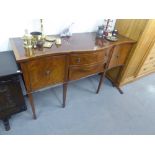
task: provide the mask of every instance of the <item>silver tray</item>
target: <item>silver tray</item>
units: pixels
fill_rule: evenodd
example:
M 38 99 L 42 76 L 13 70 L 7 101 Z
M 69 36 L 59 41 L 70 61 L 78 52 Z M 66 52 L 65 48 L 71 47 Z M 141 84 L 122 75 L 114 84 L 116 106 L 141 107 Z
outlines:
M 109 41 L 113 41 L 114 42 L 118 41 L 118 38 L 114 36 L 108 36 L 105 38 Z

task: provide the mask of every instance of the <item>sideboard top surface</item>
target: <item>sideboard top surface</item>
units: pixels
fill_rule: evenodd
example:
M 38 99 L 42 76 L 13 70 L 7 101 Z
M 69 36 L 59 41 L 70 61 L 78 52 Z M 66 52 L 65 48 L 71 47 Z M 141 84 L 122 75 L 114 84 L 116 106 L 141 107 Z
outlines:
M 114 42 L 108 41 L 104 39 L 96 39 L 96 33 L 94 32 L 91 32 L 87 33 L 77 33 L 73 34 L 73 36 L 69 38 L 62 38 L 62 44 L 59 46 L 58 46 L 54 44 L 53 45 L 51 48 L 44 48 L 43 51 L 40 51 L 36 49 L 34 51 L 34 55 L 30 57 L 28 57 L 25 55 L 25 51 L 23 47 L 23 40 L 20 38 L 10 38 L 11 45 L 15 55 L 16 59 L 16 61 L 20 62 L 22 61 L 26 61 L 34 58 L 52 54 L 63 54 L 72 52 L 95 51 L 103 49 L 116 45 L 126 43 L 134 43 L 135 41 L 120 35 L 118 37 L 118 41 Z

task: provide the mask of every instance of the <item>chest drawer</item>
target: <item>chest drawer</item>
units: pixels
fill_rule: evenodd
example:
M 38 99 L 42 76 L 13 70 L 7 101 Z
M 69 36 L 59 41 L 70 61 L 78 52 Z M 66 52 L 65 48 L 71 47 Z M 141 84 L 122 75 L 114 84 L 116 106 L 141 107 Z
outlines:
M 113 53 L 111 59 L 109 63 L 108 69 L 119 66 L 124 65 L 128 54 L 131 49 L 132 45 L 130 44 L 122 44 L 124 45 L 119 45 L 114 47 Z
M 154 69 L 155 71 L 155 61 L 152 61 L 152 62 L 145 64 L 144 64 L 140 70 L 139 74 L 142 74 L 152 72 Z
M 104 65 L 102 62 L 101 64 L 93 65 L 76 66 L 73 66 L 69 68 L 69 80 L 74 80 L 89 76 L 90 75 L 91 75 L 105 71 L 104 70 Z
M 154 54 L 151 53 L 147 58 L 145 62 L 145 64 L 151 63 L 155 61 L 155 54 L 153 53 Z
M 93 52 L 81 53 L 76 53 L 70 54 L 70 58 L 69 62 L 71 66 L 80 65 L 88 65 L 97 63 L 101 62 L 105 62 L 107 59 L 106 60 L 108 53 L 109 52 L 105 50 L 104 52 L 103 50 L 101 51 L 95 52 L 91 51 Z
M 65 73 L 66 57 L 65 55 L 60 55 L 62 56 L 54 56 L 46 57 L 30 61 L 27 63 L 27 67 L 29 75 L 30 84 L 31 88 L 33 91 L 46 86 L 53 84 L 60 83 L 64 82 L 65 77 Z

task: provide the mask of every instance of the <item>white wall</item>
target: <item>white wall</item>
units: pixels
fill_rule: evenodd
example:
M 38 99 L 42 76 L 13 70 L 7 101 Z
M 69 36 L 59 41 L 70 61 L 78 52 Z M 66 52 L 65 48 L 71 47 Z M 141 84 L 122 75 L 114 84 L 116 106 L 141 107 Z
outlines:
M 32 18 L 34 17 L 33 15 L 38 13 L 37 9 L 31 8 L 28 2 L 28 8 L 23 6 L 29 1 L 24 0 L 22 1 L 15 0 L 18 1 L 18 4 L 22 2 L 23 8 L 16 5 L 16 8 L 12 7 L 14 3 L 14 1 L 9 1 L 10 5 L 6 4 L 9 11 L 9 16 L 4 18 L 1 18 L 0 25 L 0 51 L 10 50 L 9 43 L 9 38 L 12 37 L 22 37 L 24 34 L 24 30 L 28 28 L 29 32 L 34 31 L 39 31 L 40 27 L 39 18 L 43 18 L 44 20 L 44 28 L 45 34 L 58 34 L 65 27 L 69 25 L 73 22 L 74 22 L 72 29 L 74 33 L 83 32 L 87 32 L 96 31 L 98 25 L 101 25 L 106 17 L 102 11 L 102 6 L 99 5 L 96 1 L 97 0 L 91 0 L 91 2 L 85 1 L 83 0 L 80 4 L 80 1 L 71 1 L 69 2 L 66 0 L 60 3 L 59 2 L 58 0 L 50 3 L 48 8 L 46 4 L 46 8 L 41 5 L 38 8 L 40 14 L 42 13 L 43 15 L 36 18 Z M 24 14 L 20 13 L 25 10 Z M 5 8 L 6 7 L 2 7 L 2 9 Z M 14 17 L 19 17 L 17 18 L 12 18 Z M 42 9 L 42 12 L 39 10 Z M 13 4 L 10 3 L 12 2 Z M 48 14 L 47 12 L 48 9 Z

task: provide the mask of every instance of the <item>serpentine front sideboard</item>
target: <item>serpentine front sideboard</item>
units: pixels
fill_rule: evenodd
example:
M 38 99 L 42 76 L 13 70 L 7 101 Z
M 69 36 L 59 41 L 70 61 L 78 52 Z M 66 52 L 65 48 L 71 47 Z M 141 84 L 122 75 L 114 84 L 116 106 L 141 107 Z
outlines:
M 28 97 L 31 105 L 34 119 L 36 118 L 35 107 L 34 105 L 32 93 L 42 88 L 52 85 L 63 84 L 63 108 L 65 106 L 67 87 L 68 82 L 76 80 L 96 74 L 100 74 L 100 79 L 97 91 L 97 93 L 99 92 L 103 79 L 106 75 L 106 71 L 110 69 L 115 67 L 124 66 L 125 62 L 130 50 L 131 50 L 132 46 L 135 41 L 125 37 L 118 35 L 119 40 L 115 42 L 111 42 L 104 39 L 96 39 L 96 33 L 92 32 L 93 33 L 81 33 L 73 34 L 73 36 L 69 38 L 62 38 L 62 42 L 61 46 L 54 45 L 50 48 L 45 48 L 41 51 L 35 49 L 34 54 L 30 57 L 25 56 L 25 51 L 23 47 L 23 42 L 21 38 L 11 38 L 10 40 L 17 62 L 21 68 L 27 92 Z M 119 75 L 117 75 L 117 78 L 111 82 L 114 84 L 117 79 Z

